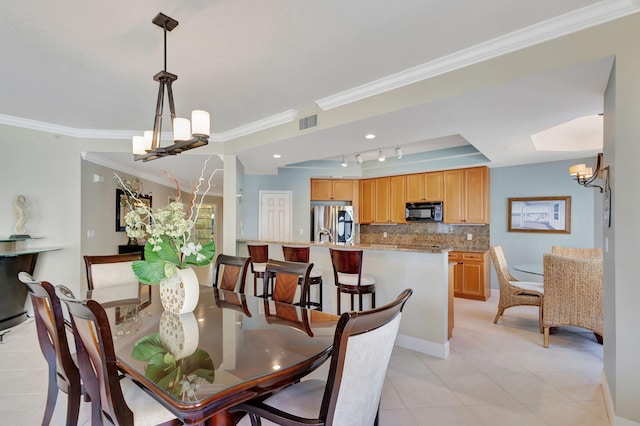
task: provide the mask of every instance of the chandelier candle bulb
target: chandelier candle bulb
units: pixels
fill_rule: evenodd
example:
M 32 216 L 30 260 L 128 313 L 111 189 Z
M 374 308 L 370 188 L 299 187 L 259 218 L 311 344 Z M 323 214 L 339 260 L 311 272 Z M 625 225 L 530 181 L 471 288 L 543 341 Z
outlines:
M 153 131 L 151 130 L 147 130 L 149 131 L 144 131 L 144 140 L 145 152 L 150 150 L 152 149 L 153 135 Z
M 145 154 L 145 140 L 143 136 L 133 136 L 132 145 L 133 143 L 133 153 L 136 154 Z
M 179 141 L 185 141 L 191 139 L 191 128 L 189 120 L 185 118 L 175 118 L 173 121 L 174 140 Z
M 193 110 L 192 113 L 191 123 L 192 127 L 192 134 L 195 136 L 203 136 L 208 137 L 210 134 L 210 116 L 207 111 L 199 110 Z

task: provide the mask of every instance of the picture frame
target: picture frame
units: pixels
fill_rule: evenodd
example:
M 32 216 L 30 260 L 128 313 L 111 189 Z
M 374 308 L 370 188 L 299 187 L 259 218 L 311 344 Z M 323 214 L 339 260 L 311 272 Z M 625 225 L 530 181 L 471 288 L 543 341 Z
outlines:
M 129 210 L 129 203 L 127 199 L 127 196 L 123 190 L 118 188 L 116 191 L 116 202 L 115 200 L 116 208 L 115 214 L 116 228 L 116 232 L 126 232 L 126 226 L 125 217 Z M 138 195 L 138 199 L 150 209 L 151 209 L 152 205 L 152 195 L 147 195 L 142 194 Z
M 508 198 L 508 232 L 543 233 L 557 233 L 570 234 L 571 218 L 571 196 L 548 196 L 546 197 L 534 197 Z

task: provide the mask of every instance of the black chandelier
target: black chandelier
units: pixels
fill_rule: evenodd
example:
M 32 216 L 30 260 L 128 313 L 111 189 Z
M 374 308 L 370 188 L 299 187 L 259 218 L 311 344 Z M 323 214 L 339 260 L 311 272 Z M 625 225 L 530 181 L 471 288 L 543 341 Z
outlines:
M 164 69 L 152 78 L 159 83 L 159 88 L 153 130 L 144 132 L 144 136 L 133 136 L 133 148 L 134 160 L 149 161 L 171 155 L 175 155 L 187 150 L 207 145 L 210 131 L 210 117 L 208 112 L 196 109 L 192 113 L 191 122 L 185 118 L 176 118 L 172 88 L 172 84 L 178 77 L 177 75 L 167 72 L 167 32 L 172 30 L 178 26 L 178 21 L 159 12 L 152 22 L 163 29 L 164 35 Z M 162 126 L 162 117 L 164 101 L 165 87 L 167 93 L 171 117 L 174 142 L 167 146 L 160 146 Z

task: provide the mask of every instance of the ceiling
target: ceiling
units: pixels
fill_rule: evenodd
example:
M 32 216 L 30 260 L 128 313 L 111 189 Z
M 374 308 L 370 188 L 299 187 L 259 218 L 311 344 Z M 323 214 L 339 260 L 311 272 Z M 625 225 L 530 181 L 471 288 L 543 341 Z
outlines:
M 23 0 L 3 5 L 0 45 L 5 58 L 0 69 L 0 79 L 5 82 L 0 100 L 0 123 L 107 141 L 85 158 L 153 180 L 167 169 L 186 186 L 201 173 L 204 157 L 212 155 L 208 169 L 223 167 L 218 154 L 236 154 L 249 175 L 275 173 L 278 167 L 301 167 L 313 160 L 349 161 L 349 166 L 357 167 L 354 155 L 360 153 L 365 161 L 377 159 L 379 148 L 391 157 L 395 147 L 402 147 L 405 160 L 423 152 L 470 144 L 494 167 L 581 157 L 595 152 L 592 146 L 563 148 L 536 150 L 530 136 L 579 117 L 601 113 L 603 96 L 612 63 L 611 57 L 382 114 L 373 112 L 356 120 L 322 124 L 314 131 L 277 133 L 279 125 L 297 126 L 300 118 L 364 99 L 485 59 L 640 10 L 629 0 L 566 0 L 553 2 L 486 0 L 459 0 L 455 2 L 406 0 L 401 3 L 367 0 L 302 2 L 298 0 L 172 0 L 94 3 L 78 0 L 41 1 Z M 177 113 L 186 117 L 193 108 L 211 112 L 213 133 L 209 145 L 175 157 L 145 163 L 135 162 L 121 141 L 152 127 L 158 86 L 151 78 L 162 69 L 163 32 L 150 21 L 160 11 L 181 22 L 168 36 L 168 71 L 180 76 L 173 86 Z M 215 183 L 221 191 L 222 172 L 216 174 Z M 363 139 L 369 131 L 378 136 L 371 141 Z M 235 141 L 248 137 L 249 142 L 241 144 Z M 283 155 L 278 161 L 271 157 L 276 153 Z

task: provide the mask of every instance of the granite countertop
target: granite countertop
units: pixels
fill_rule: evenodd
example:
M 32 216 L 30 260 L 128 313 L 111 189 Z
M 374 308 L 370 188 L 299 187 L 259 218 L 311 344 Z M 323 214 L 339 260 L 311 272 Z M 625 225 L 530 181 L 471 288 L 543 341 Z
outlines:
M 310 246 L 340 248 L 355 249 L 380 250 L 433 253 L 446 253 L 453 250 L 451 247 L 438 245 L 428 246 L 402 245 L 370 244 L 355 244 L 349 245 L 328 243 L 306 242 L 273 241 L 263 240 L 248 240 L 238 239 L 237 242 L 244 243 L 269 244 L 280 244 L 290 246 Z

